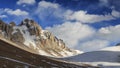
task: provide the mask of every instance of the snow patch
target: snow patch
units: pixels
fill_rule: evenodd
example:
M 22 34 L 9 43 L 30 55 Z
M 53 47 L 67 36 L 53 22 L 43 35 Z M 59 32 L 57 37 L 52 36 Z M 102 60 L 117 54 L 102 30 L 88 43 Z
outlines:
M 39 54 L 42 55 L 46 56 L 50 56 L 53 57 L 51 55 L 42 50 L 39 50 Z
M 43 39 L 47 39 L 47 38 L 44 34 L 45 30 L 41 30 L 41 37 L 42 35 Z
M 77 54 L 81 54 L 85 52 L 77 50 L 76 50 L 73 51 L 76 51 Z
M 75 52 L 71 52 L 64 50 L 60 52 L 59 53 L 65 57 L 75 56 L 76 55 L 84 53 L 83 52 L 78 50 L 72 50 L 76 52 L 74 53 Z
M 12 33 L 12 35 L 17 32 L 15 28 Z
M 17 26 L 13 27 L 15 33 L 17 29 L 19 29 L 23 36 L 25 40 L 24 44 L 28 46 L 33 45 L 33 46 L 35 50 L 36 46 L 34 39 L 35 41 L 36 37 L 35 35 L 30 35 L 29 31 L 28 33 L 28 28 L 24 25 L 20 26 Z
M 108 47 L 100 50 L 107 51 L 120 51 L 120 46 L 111 46 L 113 47 Z

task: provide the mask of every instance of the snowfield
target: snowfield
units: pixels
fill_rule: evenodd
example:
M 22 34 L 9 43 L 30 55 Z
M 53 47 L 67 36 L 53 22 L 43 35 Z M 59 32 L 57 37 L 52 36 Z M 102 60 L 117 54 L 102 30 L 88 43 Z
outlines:
M 111 46 L 113 47 L 108 47 L 100 50 L 98 51 L 88 52 L 74 56 L 66 58 L 62 58 L 62 60 L 64 60 L 78 64 L 81 63 L 85 63 L 90 64 L 95 66 L 99 66 L 101 68 L 120 68 L 120 46 Z

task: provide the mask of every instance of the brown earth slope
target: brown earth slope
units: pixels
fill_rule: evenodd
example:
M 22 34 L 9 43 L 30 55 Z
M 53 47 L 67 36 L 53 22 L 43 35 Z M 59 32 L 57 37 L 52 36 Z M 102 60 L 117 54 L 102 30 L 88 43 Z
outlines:
M 97 68 L 89 65 L 82 64 L 80 65 L 78 65 L 66 62 L 60 61 L 61 60 L 56 60 L 53 58 L 48 57 L 35 54 L 28 52 L 15 46 L 11 45 L 11 44 L 4 41 L 0 39 L 0 68 L 55 68 L 53 67 L 58 68 L 86 68 L 90 67 L 93 68 Z

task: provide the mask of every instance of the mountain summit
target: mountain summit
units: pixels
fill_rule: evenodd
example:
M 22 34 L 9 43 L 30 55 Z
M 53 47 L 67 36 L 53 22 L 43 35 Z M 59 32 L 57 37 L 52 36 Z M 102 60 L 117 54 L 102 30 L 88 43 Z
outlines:
M 42 55 L 54 57 L 63 57 L 72 56 L 77 54 L 81 52 L 76 50 L 70 49 L 68 48 L 63 41 L 64 40 L 59 39 L 51 33 L 49 31 L 45 30 L 42 29 L 41 26 L 38 25 L 34 20 L 26 19 L 24 20 L 18 25 L 17 25 L 13 22 L 12 22 L 8 24 L 4 23 L 1 19 L 0 22 L 0 37 L 4 38 L 14 43 L 19 45 L 21 47 L 36 53 Z

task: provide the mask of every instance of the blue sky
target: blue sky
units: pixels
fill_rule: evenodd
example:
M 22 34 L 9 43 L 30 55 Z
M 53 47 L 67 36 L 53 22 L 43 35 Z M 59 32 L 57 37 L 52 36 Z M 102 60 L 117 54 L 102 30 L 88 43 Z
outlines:
M 6 22 L 8 23 L 12 21 L 16 22 L 16 24 L 19 24 L 23 19 L 28 18 L 33 19 L 40 24 L 43 29 L 46 29 L 50 31 L 59 38 L 63 39 L 68 47 L 80 50 L 87 51 L 91 51 L 96 50 L 113 45 L 114 45 L 120 42 L 120 19 L 120 0 L 8 0 L 10 1 L 4 0 L 0 0 L 0 18 Z M 86 50 L 87 46 L 89 49 Z

